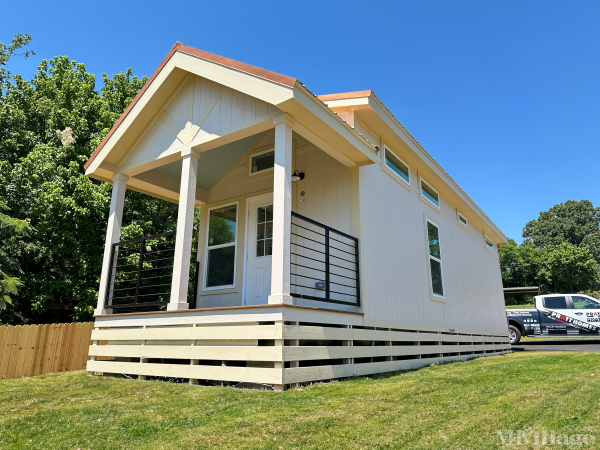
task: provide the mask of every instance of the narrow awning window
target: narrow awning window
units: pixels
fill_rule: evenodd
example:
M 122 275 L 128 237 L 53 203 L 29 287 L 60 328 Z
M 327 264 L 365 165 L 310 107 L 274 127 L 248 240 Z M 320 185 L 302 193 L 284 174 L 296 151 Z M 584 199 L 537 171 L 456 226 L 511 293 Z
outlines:
M 440 207 L 439 199 L 439 195 L 437 191 L 436 191 L 430 186 L 425 181 L 421 180 L 421 192 L 422 196 L 432 203 L 438 208 Z
M 384 156 L 385 160 L 385 164 L 392 172 L 406 183 L 410 184 L 410 172 L 408 166 L 404 163 L 386 146 L 384 148 L 385 154 Z

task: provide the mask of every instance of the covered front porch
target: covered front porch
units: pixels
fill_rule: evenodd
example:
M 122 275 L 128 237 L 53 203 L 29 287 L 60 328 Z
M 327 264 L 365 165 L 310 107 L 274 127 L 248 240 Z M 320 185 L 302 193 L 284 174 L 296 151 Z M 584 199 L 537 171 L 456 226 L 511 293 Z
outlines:
M 359 227 L 352 222 L 352 208 L 359 208 L 352 196 L 353 184 L 358 182 L 352 171 L 293 130 L 294 120 L 285 114 L 272 119 L 272 128 L 207 150 L 183 149 L 178 159 L 139 173 L 118 173 L 113 176 L 113 189 L 103 268 L 96 315 L 132 312 L 275 304 L 298 305 L 361 312 L 359 239 L 351 233 Z M 139 180 L 144 180 L 144 191 L 179 203 L 176 231 L 124 241 L 119 240 L 124 194 L 127 188 L 140 190 Z

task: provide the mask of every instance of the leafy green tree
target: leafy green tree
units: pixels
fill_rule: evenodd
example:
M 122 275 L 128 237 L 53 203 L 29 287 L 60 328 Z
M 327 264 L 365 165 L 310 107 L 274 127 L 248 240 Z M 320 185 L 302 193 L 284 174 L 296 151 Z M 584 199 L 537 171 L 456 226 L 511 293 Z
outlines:
M 563 293 L 574 293 L 592 290 L 597 286 L 599 278 L 598 264 L 591 253 L 588 249 L 576 246 L 566 242 L 563 242 L 557 246 L 551 245 L 546 246 L 543 250 L 545 262 L 542 273 L 547 280 L 546 290 L 550 292 Z
M 565 241 L 575 246 L 587 248 L 598 262 L 600 262 L 600 208 L 594 207 L 590 201 L 586 200 L 580 201 L 569 201 L 555 205 L 547 211 L 541 212 L 538 218 L 527 223 L 523 231 L 524 244 L 542 248 L 549 245 L 559 245 Z
M 11 79 L 11 73 L 6 69 L 9 59 L 14 56 L 20 56 L 25 58 L 36 54 L 30 50 L 19 52 L 21 48 L 26 46 L 31 40 L 31 36 L 28 34 L 17 33 L 13 38 L 10 44 L 6 44 L 0 41 L 0 96 L 2 95 L 4 84 Z
M 13 275 L 21 272 L 20 266 L 16 260 L 8 255 L 3 249 L 3 242 L 7 236 L 18 236 L 23 234 L 27 230 L 31 228 L 27 219 L 23 220 L 16 219 L 9 216 L 1 211 L 9 208 L 0 199 L 0 311 L 5 310 L 7 305 L 12 303 L 11 295 L 16 295 L 20 286 L 22 286 L 22 282 L 18 277 Z
M 587 291 L 592 291 L 598 288 L 599 277 L 598 264 L 589 250 L 566 242 L 556 245 L 550 244 L 543 248 L 539 248 L 526 244 L 517 245 L 514 240 L 510 240 L 508 245 L 499 247 L 499 255 L 504 287 L 539 286 L 541 293 L 565 293 Z M 528 299 L 506 298 L 507 304 L 521 303 Z
M 111 185 L 90 179 L 84 175 L 83 165 L 147 79 L 134 77 L 130 69 L 110 77 L 103 73 L 103 86 L 100 92 L 95 88 L 95 76 L 87 71 L 84 65 L 62 56 L 42 61 L 37 72 L 29 82 L 17 74 L 3 82 L 3 94 L 0 98 L 0 194 L 15 217 L 31 218 L 32 231 L 25 237 L 10 236 L 3 242 L 2 247 L 6 254 L 20 261 L 23 285 L 13 300 L 13 306 L 0 313 L 0 321 L 10 323 L 90 320 L 96 302 L 111 190 Z M 135 237 L 141 234 L 154 234 L 174 230 L 177 216 L 177 205 L 128 190 L 125 201 L 123 236 Z

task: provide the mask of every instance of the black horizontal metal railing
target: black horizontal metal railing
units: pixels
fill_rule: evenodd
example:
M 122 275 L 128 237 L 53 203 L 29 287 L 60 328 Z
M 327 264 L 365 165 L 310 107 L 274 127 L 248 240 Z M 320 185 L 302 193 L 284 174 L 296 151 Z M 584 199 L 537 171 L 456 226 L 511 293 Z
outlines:
M 359 255 L 358 239 L 294 212 L 292 212 L 291 249 L 291 297 L 352 306 L 360 306 Z
M 113 309 L 127 309 L 151 307 L 169 304 L 171 290 L 176 231 L 155 235 L 142 237 L 126 241 L 119 242 L 112 245 L 105 305 Z M 190 271 L 193 277 L 194 289 L 190 291 L 196 293 L 197 271 Z M 194 263 L 196 268 L 198 263 Z

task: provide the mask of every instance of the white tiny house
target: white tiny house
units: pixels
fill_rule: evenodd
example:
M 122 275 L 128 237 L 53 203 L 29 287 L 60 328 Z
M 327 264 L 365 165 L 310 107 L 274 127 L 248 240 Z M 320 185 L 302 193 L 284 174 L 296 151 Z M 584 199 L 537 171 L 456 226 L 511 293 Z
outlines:
M 503 353 L 510 350 L 497 248 L 508 239 L 419 144 L 371 91 L 316 96 L 297 80 L 177 43 L 87 162 L 86 175 L 114 184 L 88 372 L 184 378 L 191 382 L 267 384 L 279 390 L 293 384 L 405 369 L 435 363 Z M 126 188 L 179 204 L 176 232 L 120 242 L 120 228 Z M 194 230 L 194 208 L 200 207 L 200 227 Z M 198 233 L 198 249 L 192 250 L 193 233 Z

